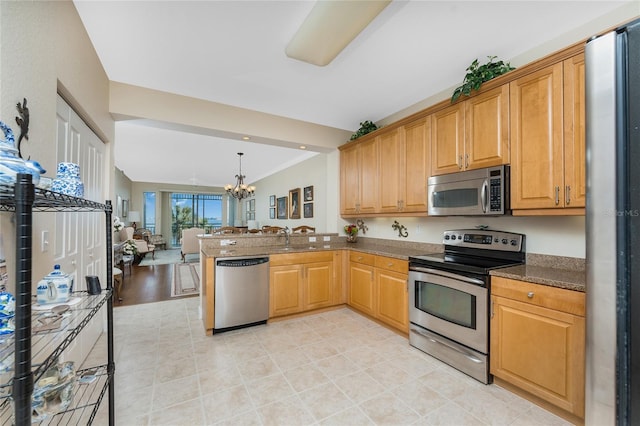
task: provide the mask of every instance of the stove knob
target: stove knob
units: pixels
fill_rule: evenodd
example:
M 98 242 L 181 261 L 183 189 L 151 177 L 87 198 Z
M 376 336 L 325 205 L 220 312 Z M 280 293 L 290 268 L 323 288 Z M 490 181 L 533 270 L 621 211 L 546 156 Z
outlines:
M 449 235 L 445 235 L 444 238 L 445 240 L 449 240 L 450 238 L 450 236 Z
M 500 240 L 497 238 L 495 238 L 494 241 L 494 243 L 497 243 L 495 244 L 499 243 Z
M 511 246 L 516 246 L 517 244 L 517 240 L 513 239 L 510 242 Z
M 502 244 L 507 244 L 508 242 L 509 241 L 505 238 L 506 239 L 502 239 Z

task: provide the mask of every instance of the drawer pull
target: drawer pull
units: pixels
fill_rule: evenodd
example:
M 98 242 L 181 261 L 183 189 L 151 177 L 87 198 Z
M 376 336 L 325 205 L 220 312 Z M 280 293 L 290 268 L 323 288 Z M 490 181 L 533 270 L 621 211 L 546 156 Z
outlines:
M 393 265 L 394 264 L 390 262 L 389 264 L 388 262 L 388 267 L 392 267 Z
M 527 297 L 531 299 L 534 297 L 534 292 L 528 292 Z

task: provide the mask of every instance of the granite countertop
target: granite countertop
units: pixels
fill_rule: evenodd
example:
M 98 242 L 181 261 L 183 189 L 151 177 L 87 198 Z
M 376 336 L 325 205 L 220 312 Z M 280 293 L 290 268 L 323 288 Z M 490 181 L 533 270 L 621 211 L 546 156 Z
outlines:
M 550 286 L 576 291 L 585 292 L 586 288 L 586 275 L 584 270 L 565 269 L 555 266 L 544 266 L 538 265 L 526 264 L 516 266 L 497 269 L 490 272 L 492 276 L 501 277 Z
M 232 245 L 220 247 L 204 247 L 201 252 L 207 257 L 215 257 L 265 256 L 292 253 L 303 253 L 332 250 L 342 250 L 346 249 L 405 260 L 412 256 L 441 252 L 442 246 L 435 244 L 404 242 L 395 244 L 385 240 L 362 238 L 355 243 L 348 243 L 342 237 L 336 241 L 286 245 L 282 244 L 275 244 L 256 246 Z M 527 254 L 526 264 L 493 270 L 490 275 L 577 291 L 584 292 L 586 287 L 586 277 L 583 259 L 533 254 Z
M 205 256 L 210 257 L 258 256 L 293 253 L 300 253 L 333 250 L 341 250 L 346 249 L 395 258 L 403 260 L 408 260 L 409 256 L 419 255 L 433 252 L 439 249 L 435 247 L 412 246 L 402 247 L 374 242 L 368 242 L 362 239 L 356 243 L 336 242 L 332 242 L 329 244 L 317 244 L 291 245 L 287 247 L 283 245 L 278 245 L 251 247 L 230 246 L 211 248 L 203 248 L 202 251 Z

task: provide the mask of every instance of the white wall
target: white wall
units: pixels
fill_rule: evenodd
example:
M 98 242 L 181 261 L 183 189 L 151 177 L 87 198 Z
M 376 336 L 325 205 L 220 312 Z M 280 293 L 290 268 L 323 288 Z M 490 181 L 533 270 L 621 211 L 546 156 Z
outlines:
M 255 182 L 256 190 L 255 200 L 256 216 L 259 226 L 269 225 L 294 227 L 304 225 L 316 227 L 317 232 L 336 232 L 328 229 L 327 220 L 330 211 L 331 218 L 335 216 L 336 208 L 333 198 L 335 195 L 335 189 L 328 190 L 328 185 L 333 183 L 334 177 L 329 178 L 329 170 L 333 171 L 328 160 L 336 154 L 317 154 L 311 158 L 280 172 Z M 305 218 L 301 211 L 301 219 L 269 219 L 269 197 L 274 194 L 277 198 L 289 195 L 289 191 L 296 188 L 303 189 L 308 186 L 313 186 L 314 198 L 313 202 L 314 218 Z
M 0 120 L 11 126 L 16 134 L 16 140 L 19 133 L 15 119 L 17 115 L 16 104 L 26 97 L 30 115 L 29 138 L 22 146 L 23 156 L 38 160 L 47 171 L 46 176 L 55 177 L 56 167 L 56 92 L 60 92 L 66 100 L 101 139 L 107 143 L 106 152 L 109 163 L 104 165 L 107 170 L 112 169 L 112 151 L 109 144 L 114 138 L 114 123 L 109 111 L 109 82 L 72 2 L 22 1 L 0 1 Z M 33 226 L 34 244 L 32 255 L 34 259 L 32 274 L 34 282 L 49 272 L 53 262 L 52 250 L 42 253 L 39 236 L 43 230 L 48 230 L 50 236 L 54 234 L 55 215 L 51 213 L 34 214 Z M 3 243 L 2 251 L 7 260 L 11 286 L 14 282 L 15 227 L 11 221 L 11 213 L 0 213 L 0 231 Z M 112 176 L 108 185 L 112 185 Z M 55 245 L 51 240 L 50 247 Z

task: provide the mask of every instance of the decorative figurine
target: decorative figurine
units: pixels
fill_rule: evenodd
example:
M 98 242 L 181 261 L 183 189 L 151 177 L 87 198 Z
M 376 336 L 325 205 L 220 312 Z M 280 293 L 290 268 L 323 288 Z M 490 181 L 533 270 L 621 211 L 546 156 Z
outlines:
M 17 103 L 17 109 L 21 117 L 16 117 L 16 122 L 20 127 L 20 133 L 17 144 L 18 154 L 20 158 L 23 158 L 21 152 L 21 143 L 23 139 L 29 140 L 28 134 L 29 122 L 29 111 L 27 107 L 27 102 L 26 98 L 23 98 L 23 104 Z
M 401 237 L 405 237 L 404 238 L 408 237 L 408 233 L 407 228 L 403 225 L 401 225 L 398 221 L 394 221 L 393 225 L 392 226 L 393 229 L 398 231 L 399 235 L 397 236 Z

